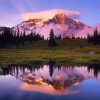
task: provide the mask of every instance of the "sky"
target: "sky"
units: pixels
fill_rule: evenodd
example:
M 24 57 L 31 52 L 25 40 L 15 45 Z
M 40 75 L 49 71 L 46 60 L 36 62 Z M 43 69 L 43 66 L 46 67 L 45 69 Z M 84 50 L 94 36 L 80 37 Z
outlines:
M 0 0 L 0 26 L 7 26 L 12 27 L 17 25 L 18 24 L 19 24 L 25 20 L 27 20 L 27 18 L 32 18 L 33 16 L 33 19 L 36 13 L 38 15 L 36 16 L 45 17 L 49 15 L 49 14 L 54 12 L 56 9 L 56 11 L 59 10 L 64 10 L 62 11 L 66 10 L 68 12 L 73 12 L 73 14 L 79 16 L 75 18 L 79 19 L 78 20 L 88 25 L 93 26 L 99 24 L 100 24 L 100 0 Z M 44 13 L 45 12 L 47 13 Z M 29 17 L 30 16 L 32 17 Z

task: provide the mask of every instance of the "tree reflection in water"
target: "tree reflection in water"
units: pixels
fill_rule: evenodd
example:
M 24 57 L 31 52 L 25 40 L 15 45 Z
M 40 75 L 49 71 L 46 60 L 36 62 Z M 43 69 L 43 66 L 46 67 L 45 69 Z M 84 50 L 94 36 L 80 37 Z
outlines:
M 80 73 L 76 71 L 74 66 L 55 66 L 55 62 L 50 60 L 51 61 L 47 64 L 49 65 L 33 66 L 24 65 L 22 66 L 16 65 L 10 64 L 12 65 L 8 65 L 8 67 L 0 68 L 0 75 L 10 75 L 8 74 L 15 76 L 15 77 L 20 79 L 20 80 L 29 84 L 40 84 L 47 85 L 52 87 L 56 90 L 63 90 L 70 86 L 74 84 L 77 84 L 89 78 L 85 77 Z M 89 65 L 87 66 L 82 66 L 82 68 L 87 68 L 87 70 L 89 73 L 92 69 L 94 73 L 94 77 L 96 77 L 97 79 L 99 72 L 100 74 L 100 65 Z M 80 67 L 80 66 L 76 66 L 79 67 Z M 48 73 L 50 74 L 47 74 Z

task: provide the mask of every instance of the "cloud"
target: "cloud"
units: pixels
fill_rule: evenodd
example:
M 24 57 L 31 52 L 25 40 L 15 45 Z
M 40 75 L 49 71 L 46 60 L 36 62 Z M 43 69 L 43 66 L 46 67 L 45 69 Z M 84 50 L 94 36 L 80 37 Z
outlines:
M 87 38 L 88 33 L 89 34 L 92 35 L 94 30 L 94 28 L 85 28 L 82 30 L 76 31 L 75 37 L 78 37 Z
M 84 37 L 82 38 L 87 37 L 87 34 L 93 35 L 93 33 L 97 26 L 97 28 L 100 33 L 100 23 L 95 25 L 91 28 L 85 28 L 82 30 L 78 32 L 77 30 L 75 37 L 79 37 L 77 36 L 82 37 Z
M 56 14 L 65 14 L 69 17 L 78 19 L 78 17 L 79 19 L 81 15 L 80 12 L 67 10 L 57 9 L 53 9 L 55 10 L 50 10 L 38 12 L 26 13 L 20 15 L 20 16 L 23 20 L 34 19 L 46 19 L 51 18 Z

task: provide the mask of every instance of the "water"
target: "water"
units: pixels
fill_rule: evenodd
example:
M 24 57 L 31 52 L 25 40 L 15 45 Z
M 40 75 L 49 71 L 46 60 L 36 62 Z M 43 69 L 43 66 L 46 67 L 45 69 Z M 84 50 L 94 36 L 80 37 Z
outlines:
M 52 63 L 50 64 L 49 62 L 49 65 L 34 66 L 30 67 L 32 66 L 23 65 L 25 66 L 9 65 L 8 67 L 4 68 L 0 68 L 0 100 L 100 100 L 100 66 L 98 65 L 80 66 L 54 66 L 54 64 Z

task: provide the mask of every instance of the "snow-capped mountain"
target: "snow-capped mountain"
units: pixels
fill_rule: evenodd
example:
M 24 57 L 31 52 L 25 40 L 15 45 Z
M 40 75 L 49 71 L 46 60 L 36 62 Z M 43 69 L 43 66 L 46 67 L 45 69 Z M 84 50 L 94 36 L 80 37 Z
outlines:
M 69 87 L 69 86 L 76 85 L 83 81 L 88 79 L 90 77 L 85 76 L 87 77 L 85 77 L 75 69 L 64 67 L 62 66 L 60 70 L 57 70 L 59 69 L 54 67 L 54 71 L 51 77 L 50 75 L 50 71 L 49 67 L 51 66 L 43 65 L 45 66 L 39 67 L 40 69 L 34 67 L 33 66 L 31 71 L 30 69 L 23 67 L 14 66 L 10 67 L 12 66 L 2 69 L 4 70 L 0 70 L 2 72 L 0 73 L 5 75 L 6 72 L 9 72 L 6 74 L 9 74 L 19 79 L 23 82 L 34 85 L 46 85 L 51 87 L 56 90 L 63 90 Z
M 22 24 L 19 24 L 11 29 L 14 31 L 17 31 L 18 29 L 18 27 L 21 32 L 25 31 L 26 33 L 30 33 L 31 31 L 34 32 L 38 33 L 42 35 L 44 35 L 45 38 L 48 38 L 49 36 L 50 30 L 53 29 L 56 36 L 57 35 L 61 34 L 63 36 L 67 36 L 71 37 L 73 34 L 76 38 L 77 36 L 86 37 L 88 32 L 91 32 L 88 30 L 93 30 L 93 28 L 75 19 L 72 19 L 67 16 L 64 14 L 58 14 L 53 17 L 48 19 L 30 19 L 21 23 Z

